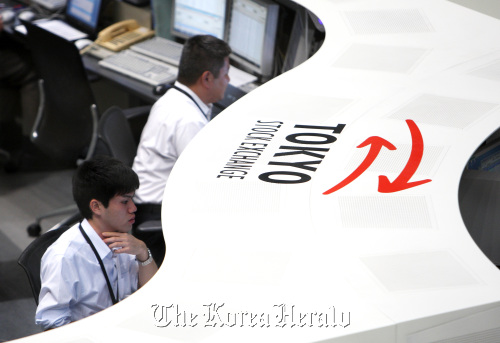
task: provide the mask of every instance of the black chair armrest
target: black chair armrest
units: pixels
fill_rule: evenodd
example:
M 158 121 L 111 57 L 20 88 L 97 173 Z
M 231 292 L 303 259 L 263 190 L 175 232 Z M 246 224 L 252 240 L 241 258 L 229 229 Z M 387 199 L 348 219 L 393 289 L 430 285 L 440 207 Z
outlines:
M 147 233 L 156 232 L 162 230 L 161 220 L 150 220 L 152 221 L 147 221 L 140 224 L 136 229 L 139 232 L 143 233 Z
M 152 106 L 150 105 L 145 105 L 143 106 L 139 106 L 126 109 L 122 109 L 124 115 L 129 121 L 143 116 L 149 116 L 150 111 Z

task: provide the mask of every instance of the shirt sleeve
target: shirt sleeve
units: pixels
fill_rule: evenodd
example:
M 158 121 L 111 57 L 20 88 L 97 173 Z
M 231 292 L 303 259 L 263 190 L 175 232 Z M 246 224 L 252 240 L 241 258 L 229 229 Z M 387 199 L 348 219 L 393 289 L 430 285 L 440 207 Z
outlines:
M 60 255 L 49 254 L 43 257 L 41 263 L 41 289 L 39 299 L 39 304 L 36 311 L 35 321 L 37 325 L 41 325 L 42 329 L 45 330 L 61 326 L 72 322 L 70 306 L 75 302 L 75 289 L 76 285 L 74 280 L 78 280 L 73 266 L 69 264 L 67 259 Z

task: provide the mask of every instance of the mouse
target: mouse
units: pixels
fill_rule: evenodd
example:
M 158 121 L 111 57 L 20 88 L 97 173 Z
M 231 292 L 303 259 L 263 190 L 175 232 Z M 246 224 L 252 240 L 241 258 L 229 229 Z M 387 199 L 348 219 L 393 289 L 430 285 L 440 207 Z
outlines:
M 24 21 L 28 21 L 28 22 L 32 21 L 35 17 L 35 13 L 32 12 L 28 10 L 29 11 L 24 11 L 18 14 L 18 18 Z
M 7 9 L 1 13 L 2 21 L 5 23 L 9 23 L 13 21 L 15 17 L 15 14 L 13 10 Z
M 93 43 L 93 41 L 89 39 L 87 39 L 83 38 L 85 39 L 80 39 L 75 41 L 74 43 L 79 50 L 81 50 L 87 46 Z

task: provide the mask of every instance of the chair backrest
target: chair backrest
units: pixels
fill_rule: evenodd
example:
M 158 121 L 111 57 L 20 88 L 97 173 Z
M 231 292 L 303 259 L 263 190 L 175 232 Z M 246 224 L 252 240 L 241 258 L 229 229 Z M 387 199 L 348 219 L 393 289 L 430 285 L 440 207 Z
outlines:
M 135 140 L 127 118 L 126 118 L 122 109 L 116 106 L 112 106 L 103 114 L 99 121 L 98 130 L 98 141 L 96 150 L 96 154 L 104 154 L 112 156 L 120 160 L 129 166 L 132 166 L 137 150 L 137 144 Z
M 18 260 L 18 264 L 23 268 L 27 275 L 33 294 L 36 303 L 38 306 L 38 300 L 41 287 L 40 271 L 41 267 L 41 259 L 47 248 L 61 236 L 70 226 L 62 226 L 58 228 L 47 232 L 36 239 L 23 251 Z
M 81 57 L 77 48 L 73 43 L 32 23 L 24 22 L 27 30 L 27 42 L 33 58 L 34 63 L 40 77 L 43 81 L 42 100 L 43 108 L 39 110 L 31 138 L 34 144 L 52 158 L 63 161 L 76 160 L 84 155 L 92 140 L 96 125 L 91 109 L 95 102 L 94 96 Z

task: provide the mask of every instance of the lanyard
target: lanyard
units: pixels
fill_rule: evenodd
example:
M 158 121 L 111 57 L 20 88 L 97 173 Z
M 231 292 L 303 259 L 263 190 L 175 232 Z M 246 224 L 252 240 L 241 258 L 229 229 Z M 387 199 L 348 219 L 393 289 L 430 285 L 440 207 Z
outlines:
M 109 279 L 104 266 L 103 262 L 98 253 L 95 247 L 86 233 L 83 229 L 81 224 L 80 222 L 79 228 L 82 234 L 92 249 L 99 263 L 104 276 L 106 280 L 111 299 L 113 304 L 115 304 L 118 302 L 116 297 L 115 296 Z

